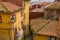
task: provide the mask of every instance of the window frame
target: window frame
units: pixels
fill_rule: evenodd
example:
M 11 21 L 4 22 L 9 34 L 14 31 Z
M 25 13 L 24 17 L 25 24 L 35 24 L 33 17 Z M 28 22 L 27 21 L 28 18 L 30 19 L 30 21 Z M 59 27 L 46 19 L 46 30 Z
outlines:
M 12 20 L 12 23 L 15 23 L 16 22 L 16 14 L 15 13 L 14 14 L 12 14 L 12 18 L 11 19 Z M 13 19 L 13 18 L 15 18 Z M 14 21 L 13 21 L 14 20 Z
M 51 38 L 54 38 L 56 40 L 58 38 L 50 36 L 49 39 L 50 40 L 54 40 Z

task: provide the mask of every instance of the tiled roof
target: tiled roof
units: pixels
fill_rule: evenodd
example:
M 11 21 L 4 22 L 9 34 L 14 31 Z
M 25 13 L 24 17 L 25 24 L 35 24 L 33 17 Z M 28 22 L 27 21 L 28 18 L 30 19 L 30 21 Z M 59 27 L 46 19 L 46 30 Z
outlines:
M 25 0 L 1 0 L 0 3 L 1 1 L 4 2 L 11 2 L 18 5 L 19 6 L 23 7 L 23 1 Z
M 35 9 L 37 4 L 32 4 L 34 5 L 30 6 L 30 10 L 31 10 Z
M 0 6 L 1 4 L 0 9 L 1 7 L 0 11 L 6 9 L 4 10 L 6 10 L 6 12 L 10 11 L 8 12 L 14 12 L 18 10 L 22 9 L 22 8 L 10 2 L 0 2 Z M 3 8 L 4 8 L 4 9 L 3 9 Z
M 36 18 L 38 19 L 32 19 L 30 23 L 32 29 L 34 29 L 36 31 L 39 29 L 41 29 L 37 32 L 35 33 L 37 34 L 50 36 L 54 36 L 57 37 L 58 36 L 57 32 L 58 33 L 57 29 L 58 31 L 58 22 L 56 21 L 50 21 L 49 24 L 45 24 L 48 23 L 48 20 L 40 18 Z M 46 26 L 43 26 L 44 25 Z
M 45 9 L 60 9 L 60 2 L 56 2 L 54 3 L 53 3 L 49 5 L 45 6 Z
M 44 12 L 44 9 L 42 8 L 36 8 L 30 11 L 31 12 Z
M 51 4 L 51 2 L 41 2 L 37 4 L 33 4 L 30 8 L 31 10 L 36 9 L 36 7 L 37 5 L 38 7 L 37 8 L 41 8 L 44 6 Z
M 2 11 L 6 12 L 7 11 L 0 3 L 0 13 L 1 11 L 4 12 Z

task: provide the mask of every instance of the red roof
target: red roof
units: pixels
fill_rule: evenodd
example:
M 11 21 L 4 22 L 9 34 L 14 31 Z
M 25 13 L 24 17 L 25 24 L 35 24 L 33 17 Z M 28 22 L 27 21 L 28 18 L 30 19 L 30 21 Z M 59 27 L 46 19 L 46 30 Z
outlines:
M 31 12 L 44 12 L 44 9 L 42 8 L 36 8 L 30 11 Z
M 9 12 L 12 12 L 22 9 L 22 8 L 10 2 L 0 2 L 0 4 L 6 8 Z
M 36 8 L 37 5 L 39 9 L 40 8 L 46 5 L 52 4 L 49 2 L 41 2 L 37 4 L 33 4 L 32 7 L 29 8 L 32 10 Z
M 0 0 L 3 2 L 11 2 L 16 4 L 22 7 L 23 7 L 23 1 L 25 0 Z
M 57 32 L 58 34 L 58 26 L 59 28 L 58 23 L 59 22 L 50 20 L 49 24 L 48 21 L 48 20 L 40 18 L 35 18 L 37 19 L 32 19 L 30 23 L 32 29 L 33 29 L 33 27 L 36 32 L 39 28 L 40 30 L 34 34 L 46 35 L 49 36 L 53 36 L 57 37 L 58 36 Z M 46 24 L 47 22 L 48 24 Z M 44 28 L 43 26 L 44 24 Z
M 35 9 L 37 4 L 33 4 L 30 8 L 30 10 L 31 10 Z
M 55 2 L 58 1 L 56 2 L 60 2 L 60 0 L 55 0 Z

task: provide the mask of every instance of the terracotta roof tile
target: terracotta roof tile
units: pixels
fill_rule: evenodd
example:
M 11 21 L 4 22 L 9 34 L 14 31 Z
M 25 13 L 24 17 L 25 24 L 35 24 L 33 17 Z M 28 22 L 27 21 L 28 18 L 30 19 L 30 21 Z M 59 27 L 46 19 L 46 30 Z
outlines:
M 49 5 L 45 6 L 45 9 L 60 9 L 60 2 L 56 2 L 54 3 L 53 3 Z
M 44 12 L 44 9 L 42 8 L 36 8 L 30 11 L 31 12 Z
M 0 11 L 2 11 L 6 12 L 7 11 L 2 5 L 1 3 L 0 6 Z
M 0 4 L 1 6 L 2 5 L 1 7 L 0 5 L 0 7 L 2 10 L 2 7 L 3 6 L 7 11 L 12 12 L 16 11 L 21 9 L 22 8 L 10 2 L 0 2 Z
M 50 21 L 49 24 L 46 24 L 48 22 L 48 20 L 42 19 L 41 18 L 33 19 L 31 20 L 30 24 L 32 28 L 34 28 L 35 31 L 37 31 L 38 29 L 40 29 L 38 32 L 36 32 L 36 34 L 48 35 L 48 36 L 56 36 L 57 38 L 58 34 L 57 34 L 58 31 L 57 30 L 58 30 L 58 22 L 57 21 Z M 45 25 L 44 27 L 42 28 L 43 25 Z M 46 24 L 46 25 L 45 24 Z M 40 28 L 41 28 L 41 29 Z

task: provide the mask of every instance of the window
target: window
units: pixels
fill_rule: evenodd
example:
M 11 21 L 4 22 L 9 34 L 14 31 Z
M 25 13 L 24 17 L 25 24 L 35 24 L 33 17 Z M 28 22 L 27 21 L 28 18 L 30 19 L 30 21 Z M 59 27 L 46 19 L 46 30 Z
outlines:
M 56 37 L 50 37 L 50 40 L 56 40 Z
M 12 14 L 12 18 L 11 19 L 13 23 L 16 21 L 16 14 Z

